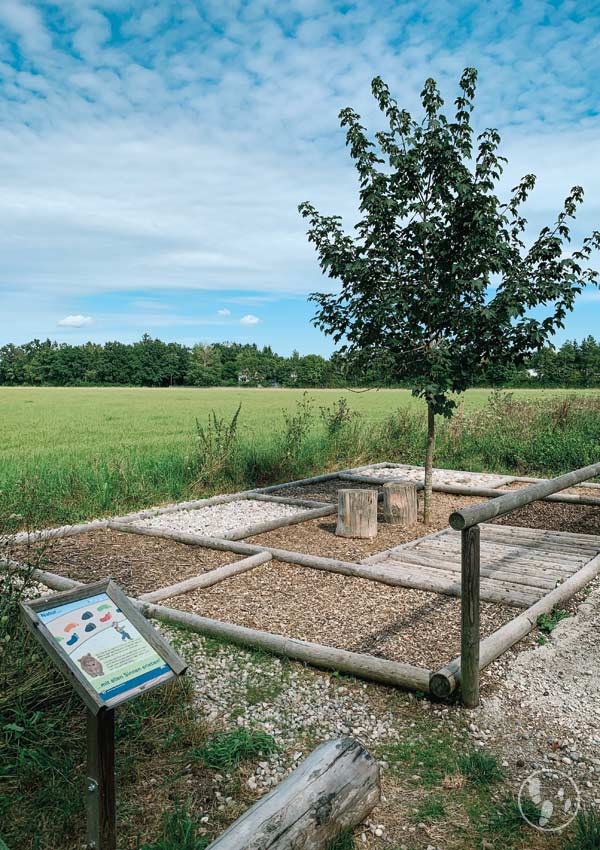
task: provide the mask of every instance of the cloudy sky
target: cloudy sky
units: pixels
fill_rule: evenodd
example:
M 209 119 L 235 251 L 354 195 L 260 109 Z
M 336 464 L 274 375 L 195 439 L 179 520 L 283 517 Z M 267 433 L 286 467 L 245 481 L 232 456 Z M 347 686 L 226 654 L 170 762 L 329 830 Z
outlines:
M 308 292 L 330 284 L 322 278 L 295 207 L 306 198 L 323 211 L 355 218 L 356 185 L 336 116 L 340 108 L 352 104 L 372 129 L 382 125 L 370 95 L 370 79 L 378 73 L 386 79 L 402 105 L 415 110 L 424 78 L 434 75 L 451 102 L 462 67 L 473 64 L 479 71 L 477 123 L 500 128 L 508 158 L 507 186 L 528 170 L 538 174 L 538 186 L 527 209 L 532 227 L 551 222 L 569 186 L 580 182 L 587 193 L 578 233 L 600 227 L 600 6 L 595 2 L 417 0 L 326 3 L 321 0 L 179 0 L 95 0 L 48 2 L 0 0 L 0 343 L 47 337 L 72 341 L 140 338 L 143 333 L 181 342 L 235 340 L 272 344 L 279 352 L 331 351 L 331 343 L 309 324 Z M 562 338 L 600 334 L 600 293 L 583 294 Z

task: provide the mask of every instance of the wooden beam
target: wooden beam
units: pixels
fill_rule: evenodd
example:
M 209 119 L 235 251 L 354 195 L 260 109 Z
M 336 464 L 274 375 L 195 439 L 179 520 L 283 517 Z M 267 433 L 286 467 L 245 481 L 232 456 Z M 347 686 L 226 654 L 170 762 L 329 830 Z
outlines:
M 205 573 L 157 590 L 142 594 L 138 598 L 143 601 L 155 602 L 181 595 L 198 589 L 210 587 L 227 579 L 245 572 L 271 560 L 272 556 L 267 551 L 243 559 L 239 561 L 210 570 Z
M 505 492 L 499 496 L 495 493 L 491 501 L 479 504 L 454 512 L 450 517 L 450 525 L 457 530 L 461 530 L 496 517 L 502 516 L 536 501 L 550 497 L 562 490 L 573 486 L 600 474 L 600 462 L 573 471 L 561 476 L 518 490 Z M 574 500 L 583 505 L 582 497 L 574 496 L 569 501 Z M 600 500 L 594 501 L 600 504 Z
M 364 820 L 380 800 L 380 779 L 378 764 L 359 743 L 349 738 L 340 738 L 322 743 L 280 784 L 248 810 L 209 846 L 208 850 L 313 850 L 322 850 L 330 845 L 343 830 L 352 829 Z
M 244 646 L 254 646 L 277 655 L 287 657 L 325 669 L 331 669 L 390 685 L 427 692 L 431 673 L 423 668 L 292 638 L 203 617 L 199 615 L 149 603 L 133 600 L 145 616 L 169 624 L 182 626 L 198 633 L 222 639 Z

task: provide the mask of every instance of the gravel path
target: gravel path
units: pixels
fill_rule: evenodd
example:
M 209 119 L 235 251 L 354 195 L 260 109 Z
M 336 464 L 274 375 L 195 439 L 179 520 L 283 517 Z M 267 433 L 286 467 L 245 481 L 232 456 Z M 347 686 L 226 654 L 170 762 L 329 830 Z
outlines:
M 160 515 L 136 522 L 136 524 L 147 527 L 180 531 L 218 537 L 255 524 L 297 515 L 307 511 L 307 509 L 294 505 L 250 499 L 240 499 L 240 500 L 189 510 Z

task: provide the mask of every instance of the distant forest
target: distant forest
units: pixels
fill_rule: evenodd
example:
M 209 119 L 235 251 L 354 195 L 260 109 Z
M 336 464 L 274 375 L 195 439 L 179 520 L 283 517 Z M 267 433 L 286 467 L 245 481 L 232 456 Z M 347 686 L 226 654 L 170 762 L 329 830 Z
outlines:
M 145 334 L 140 341 L 131 344 L 108 342 L 102 345 L 90 342 L 79 345 L 36 340 L 20 345 L 8 344 L 0 348 L 0 385 L 89 386 L 143 386 L 147 387 L 190 386 L 206 387 L 229 386 L 337 387 L 350 386 L 389 386 L 384 365 L 373 361 L 367 370 L 359 370 L 337 353 L 328 359 L 312 353 L 301 357 L 296 351 L 289 357 L 278 356 L 269 346 L 259 349 L 256 345 L 233 343 L 199 344 L 189 347 L 175 343 L 166 343 Z M 513 370 L 495 369 L 493 363 L 480 382 L 480 386 L 518 387 L 600 387 L 600 343 L 590 336 L 580 343 L 567 341 L 559 349 L 545 348 L 533 356 L 522 368 Z

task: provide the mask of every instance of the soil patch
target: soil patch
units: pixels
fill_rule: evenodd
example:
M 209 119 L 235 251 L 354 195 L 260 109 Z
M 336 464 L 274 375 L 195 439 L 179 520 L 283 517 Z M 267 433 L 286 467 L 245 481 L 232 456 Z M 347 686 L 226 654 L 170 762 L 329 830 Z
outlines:
M 241 556 L 227 552 L 220 552 L 174 542 L 169 540 L 107 530 L 100 530 L 71 537 L 59 538 L 44 546 L 38 567 L 79 581 L 90 582 L 110 577 L 127 593 L 133 595 L 149 592 L 208 571 L 216 567 L 239 560 Z

